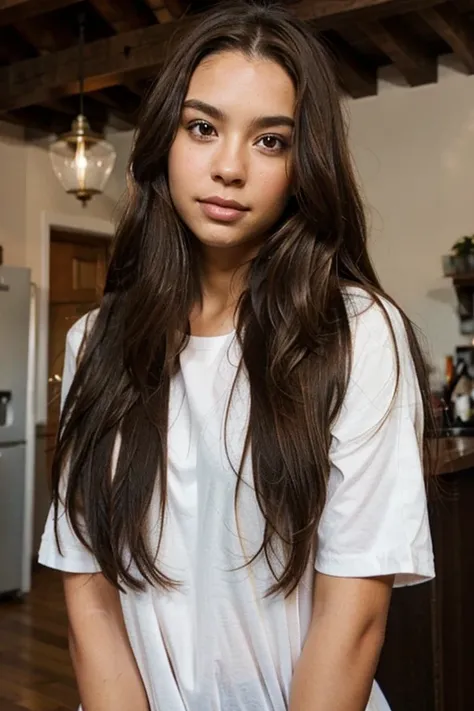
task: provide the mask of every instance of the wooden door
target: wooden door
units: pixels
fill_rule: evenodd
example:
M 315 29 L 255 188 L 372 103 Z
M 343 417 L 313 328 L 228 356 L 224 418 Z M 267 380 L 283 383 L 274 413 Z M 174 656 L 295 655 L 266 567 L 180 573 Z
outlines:
M 50 291 L 49 314 L 49 356 L 48 379 L 48 420 L 46 436 L 47 472 L 50 472 L 59 419 L 62 371 L 64 363 L 65 341 L 68 330 L 82 316 L 99 305 L 105 281 L 110 241 L 93 235 L 83 235 L 79 233 L 52 231 L 50 245 Z

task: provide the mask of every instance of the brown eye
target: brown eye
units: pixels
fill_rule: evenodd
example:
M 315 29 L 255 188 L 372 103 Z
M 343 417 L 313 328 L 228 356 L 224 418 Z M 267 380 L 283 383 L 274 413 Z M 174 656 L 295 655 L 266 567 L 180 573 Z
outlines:
M 275 135 L 266 135 L 259 139 L 258 144 L 268 152 L 271 153 L 278 153 L 283 151 L 288 145 L 283 139 Z
M 262 139 L 264 143 L 265 148 L 271 149 L 275 149 L 278 145 L 279 143 L 278 139 L 274 136 L 267 136 Z
M 195 121 L 189 125 L 188 129 L 191 134 L 198 138 L 207 138 L 212 136 L 215 131 L 214 127 L 209 123 L 205 121 L 201 120 L 199 121 Z

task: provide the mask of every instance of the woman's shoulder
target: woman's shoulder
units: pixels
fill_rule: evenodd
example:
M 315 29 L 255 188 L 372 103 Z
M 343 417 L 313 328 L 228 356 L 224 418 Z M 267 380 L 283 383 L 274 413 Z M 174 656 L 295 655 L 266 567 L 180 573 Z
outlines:
M 350 286 L 345 295 L 346 305 L 351 332 L 351 354 L 348 395 L 349 421 L 354 412 L 358 414 L 360 402 L 365 402 L 378 411 L 389 412 L 395 392 L 418 413 L 420 400 L 417 369 L 415 364 L 413 346 L 411 338 L 415 333 L 409 333 L 410 328 L 402 311 L 387 298 L 374 296 L 362 288 Z M 401 381 L 400 392 L 397 388 Z
M 72 325 L 67 334 L 67 339 L 66 337 L 67 344 L 76 356 L 84 339 L 88 334 L 93 326 L 99 312 L 98 308 L 83 315 Z
M 401 312 L 397 306 L 384 297 L 375 297 L 361 286 L 348 286 L 343 289 L 343 294 L 350 325 L 354 340 L 381 344 L 388 340 L 403 341 L 406 336 L 406 328 Z

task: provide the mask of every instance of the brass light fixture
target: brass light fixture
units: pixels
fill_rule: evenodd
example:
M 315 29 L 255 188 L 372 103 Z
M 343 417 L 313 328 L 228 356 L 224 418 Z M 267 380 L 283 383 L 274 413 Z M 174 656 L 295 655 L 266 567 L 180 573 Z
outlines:
M 84 70 L 83 66 L 85 17 L 82 12 L 79 19 L 79 80 L 80 84 L 79 101 L 80 106 L 79 114 L 72 123 L 71 131 L 61 135 L 50 145 L 49 151 L 52 167 L 55 174 L 66 192 L 73 195 L 85 205 L 94 196 L 102 193 L 115 164 L 116 154 L 113 146 L 100 135 L 92 131 L 84 113 Z

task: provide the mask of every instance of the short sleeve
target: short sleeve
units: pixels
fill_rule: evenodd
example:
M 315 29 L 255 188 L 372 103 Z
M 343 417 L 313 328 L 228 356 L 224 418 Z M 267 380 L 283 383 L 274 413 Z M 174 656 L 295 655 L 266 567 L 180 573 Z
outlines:
M 84 547 L 75 534 L 66 515 L 62 501 L 58 508 L 58 533 L 61 545 L 61 553 L 58 548 L 55 536 L 54 525 L 54 509 L 52 504 L 49 511 L 41 541 L 38 559 L 42 565 L 66 572 L 75 573 L 92 573 L 99 572 L 100 568 L 94 556 Z M 75 375 L 77 354 L 85 334 L 88 317 L 84 315 L 67 333 L 61 393 L 61 409 L 63 408 L 66 397 Z M 66 483 L 63 481 L 63 491 Z
M 319 525 L 316 570 L 325 574 L 342 577 L 367 577 L 395 575 L 395 586 L 413 584 L 434 578 L 434 566 L 422 464 L 422 444 L 423 414 L 420 392 L 403 321 L 394 306 L 385 304 L 394 332 L 399 358 L 399 379 L 397 388 L 397 367 L 395 347 L 387 319 L 381 307 L 375 304 L 368 305 L 365 297 L 366 306 L 355 310 L 351 317 L 353 357 L 347 392 L 341 411 L 333 428 L 330 454 L 331 466 L 326 503 Z

